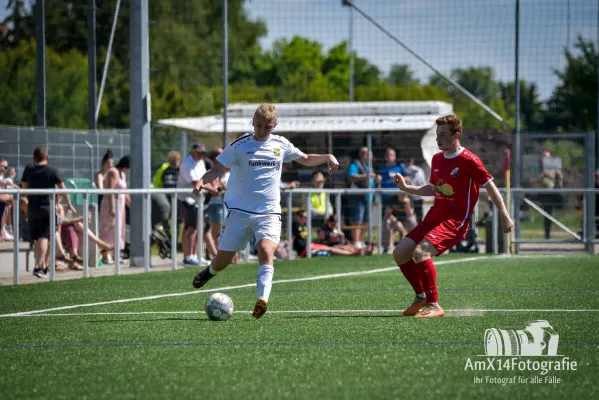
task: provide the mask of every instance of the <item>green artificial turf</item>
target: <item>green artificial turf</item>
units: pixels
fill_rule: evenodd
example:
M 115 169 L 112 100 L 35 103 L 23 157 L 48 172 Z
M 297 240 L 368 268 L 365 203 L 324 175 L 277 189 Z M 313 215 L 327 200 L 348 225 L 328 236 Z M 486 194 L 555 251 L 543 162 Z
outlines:
M 413 292 L 398 269 L 374 273 L 274 283 L 268 313 L 257 322 L 249 316 L 255 301 L 256 265 L 233 265 L 208 283 L 205 292 L 65 309 L 18 317 L 0 317 L 0 393 L 2 398 L 212 398 L 216 399 L 347 398 L 364 399 L 395 398 L 594 398 L 599 393 L 599 297 L 599 258 L 590 256 L 558 257 L 484 258 L 437 266 L 439 290 L 446 317 L 434 319 L 403 318 L 400 311 L 412 301 Z M 198 268 L 178 271 L 67 281 L 15 287 L 0 287 L 0 314 L 13 313 L 150 296 L 193 292 L 191 281 Z M 558 354 L 578 363 L 576 371 L 551 371 L 546 374 L 532 371 L 473 371 L 466 368 L 469 361 L 485 361 L 483 339 L 487 328 L 524 329 L 529 321 L 547 320 L 559 335 Z M 360 258 L 321 258 L 275 263 L 275 281 L 353 272 L 365 272 L 392 266 L 391 256 Z M 227 322 L 212 322 L 202 312 L 205 299 L 216 290 L 229 294 L 235 303 L 235 313 Z M 564 357 L 518 357 L 518 361 L 560 360 Z M 560 378 L 560 383 L 546 383 L 551 377 Z M 436 259 L 442 261 L 464 258 L 455 256 Z M 515 383 L 498 380 L 516 377 Z M 234 289 L 221 288 L 248 285 Z

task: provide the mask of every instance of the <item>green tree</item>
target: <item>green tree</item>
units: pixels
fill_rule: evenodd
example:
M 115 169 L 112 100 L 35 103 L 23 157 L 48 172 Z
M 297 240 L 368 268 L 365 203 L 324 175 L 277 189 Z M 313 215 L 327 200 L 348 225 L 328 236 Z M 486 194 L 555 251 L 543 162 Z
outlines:
M 494 73 L 492 67 L 471 67 L 466 69 L 460 68 L 456 68 L 451 71 L 450 77 L 472 94 L 485 103 L 489 103 L 493 100 L 500 98 L 501 92 L 501 87 L 500 82 L 496 81 L 494 77 Z M 463 94 L 458 89 L 436 73 L 430 79 L 430 83 L 437 86 L 444 87 L 455 99 Z
M 526 131 L 536 131 L 541 129 L 545 117 L 546 107 L 539 98 L 537 87 L 535 83 L 530 83 L 520 80 L 520 104 L 521 130 Z M 509 115 L 515 118 L 515 82 L 501 83 L 501 96 L 505 105 L 509 107 Z
M 478 98 L 513 126 L 513 118 L 508 118 L 508 110 L 506 104 L 502 98 L 501 83 L 495 80 L 492 67 L 471 67 L 466 69 L 456 68 L 450 73 L 450 77 L 472 94 Z M 471 100 L 458 89 L 440 76 L 436 74 L 429 79 L 430 84 L 442 88 L 447 91 L 452 100 L 455 112 L 464 120 L 464 124 L 466 128 L 479 128 L 504 127 L 499 121 L 486 111 Z
M 381 72 L 379 68 L 372 64 L 366 59 L 355 55 L 354 62 L 354 85 L 375 85 L 381 82 Z
M 9 29 L 4 33 L 0 31 L 0 52 L 8 49 L 17 46 L 22 38 L 27 38 L 35 33 L 30 31 L 30 28 L 27 23 L 28 15 L 26 11 L 26 4 L 25 0 L 9 0 L 6 7 L 9 12 L 8 16 L 0 23 Z
M 333 86 L 346 92 L 349 92 L 349 54 L 347 51 L 347 42 L 343 41 L 329 50 L 323 62 L 322 68 L 322 72 Z
M 48 47 L 46 51 L 47 85 L 47 122 L 48 126 L 72 128 L 79 128 L 86 125 L 87 117 L 87 61 L 85 56 L 73 50 L 63 54 L 59 54 Z M 0 82 L 4 82 L 0 87 L 0 96 L 3 100 L 0 104 L 0 123 L 15 125 L 35 125 L 35 42 L 22 40 L 14 49 L 0 53 Z
M 407 64 L 393 64 L 390 69 L 389 75 L 387 77 L 387 82 L 392 85 L 399 85 L 403 86 L 413 84 L 417 84 L 420 82 L 414 77 L 414 73 Z
M 554 71 L 561 82 L 555 89 L 548 103 L 548 112 L 543 127 L 548 130 L 597 130 L 597 84 L 597 50 L 592 41 L 586 41 L 580 35 L 575 45 L 576 52 L 571 52 L 567 49 L 565 50 L 566 64 L 564 71 Z
M 163 116 L 213 112 L 214 99 L 209 88 L 222 84 L 222 3 L 209 0 L 153 0 L 149 2 L 151 88 L 154 116 Z M 57 93 L 50 93 L 51 81 L 56 75 L 50 67 L 65 58 L 76 64 L 66 64 L 67 70 L 76 69 L 78 76 L 85 77 L 84 86 L 78 84 L 76 91 L 87 90 L 87 2 L 80 0 L 46 2 L 46 23 L 48 94 L 48 123 L 54 125 L 68 117 L 70 127 L 85 128 L 87 116 L 87 95 L 78 97 L 77 114 L 71 110 L 51 116 L 50 105 L 52 98 L 68 91 L 75 91 L 74 87 L 59 89 Z M 33 124 L 35 117 L 35 54 L 24 50 L 35 41 L 35 19 L 31 7 L 23 0 L 10 0 L 7 21 L 16 27 L 0 39 L 3 61 L 19 69 L 25 67 L 23 71 L 0 70 L 0 76 L 17 76 L 24 81 L 18 83 L 5 79 L 0 84 L 0 93 L 10 93 L 5 99 L 14 97 L 23 105 L 17 112 L 0 117 L 1 121 L 22 121 L 12 123 Z M 129 123 L 129 2 L 123 1 L 121 5 L 106 86 L 102 101 L 99 123 L 100 127 L 126 128 Z M 254 82 L 256 75 L 265 69 L 257 40 L 267 32 L 262 21 L 252 21 L 247 17 L 242 0 L 228 0 L 230 69 L 230 82 Z M 97 82 L 100 81 L 115 10 L 115 0 L 96 0 L 98 73 Z M 23 48 L 12 52 L 23 42 L 29 42 Z M 49 57 L 59 56 L 50 64 Z M 168 106 L 167 101 L 172 101 L 174 105 Z M 79 126 L 74 126 L 78 121 L 83 121 Z M 72 106 L 64 104 L 65 110 Z M 68 96 L 61 101 L 70 101 Z

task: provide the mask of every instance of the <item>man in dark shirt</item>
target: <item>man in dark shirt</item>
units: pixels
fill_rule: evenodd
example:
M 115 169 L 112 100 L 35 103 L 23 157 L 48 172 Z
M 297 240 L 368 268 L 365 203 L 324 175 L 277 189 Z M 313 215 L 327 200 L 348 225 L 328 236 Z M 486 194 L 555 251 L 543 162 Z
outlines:
M 33 273 L 37 278 L 43 278 L 47 276 L 50 255 L 48 241 L 50 238 L 50 213 L 56 210 L 51 210 L 49 195 L 29 195 L 28 198 L 29 203 L 28 208 L 28 221 L 31 238 L 34 243 L 35 267 Z M 62 189 L 66 188 L 62 179 L 59 173 L 55 168 L 48 165 L 48 153 L 44 147 L 37 147 L 33 153 L 33 164 L 28 165 L 25 169 L 21 181 L 21 186 L 25 189 L 52 189 L 56 187 Z M 64 196 L 70 211 L 75 213 L 75 209 L 70 200 L 69 196 Z
M 297 252 L 298 256 L 304 256 L 307 243 L 307 211 L 302 209 L 297 211 L 295 216 L 295 220 L 292 225 L 293 245 L 293 249 Z

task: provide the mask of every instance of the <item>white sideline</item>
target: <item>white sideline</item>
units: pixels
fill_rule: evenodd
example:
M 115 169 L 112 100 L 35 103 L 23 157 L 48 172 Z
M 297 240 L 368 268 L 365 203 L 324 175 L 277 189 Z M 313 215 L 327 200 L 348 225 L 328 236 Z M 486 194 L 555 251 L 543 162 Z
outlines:
M 128 312 L 101 312 L 79 313 L 32 314 L 20 315 L 14 315 L 11 317 L 57 317 L 80 316 L 108 316 L 131 315 L 156 315 L 197 314 L 204 314 L 202 310 L 194 311 L 150 311 Z M 526 313 L 529 312 L 550 312 L 561 313 L 584 312 L 599 312 L 599 309 L 445 309 L 444 311 L 448 313 L 479 313 L 494 312 L 499 313 L 503 312 L 507 313 L 520 312 Z M 320 310 L 278 310 L 268 311 L 269 314 L 326 314 L 359 313 L 370 313 L 379 315 L 383 313 L 400 313 L 405 310 L 388 310 L 382 309 L 378 310 L 358 309 Z M 253 311 L 236 311 L 236 313 L 244 313 L 251 314 Z
M 113 304 L 150 300 L 163 298 L 183 296 L 203 293 L 223 291 L 250 287 L 254 287 L 256 282 L 248 284 L 215 288 L 209 289 L 165 294 L 136 298 L 113 300 L 93 303 L 81 304 L 44 309 L 5 314 L 1 314 L 0 317 L 7 317 L 24 316 L 28 315 L 86 307 L 90 307 Z M 307 281 L 328 279 L 385 272 L 394 271 L 398 270 L 398 266 L 363 271 L 359 271 L 326 275 L 321 275 L 309 277 L 273 281 L 273 284 L 297 282 Z M 494 256 L 479 256 L 443 261 L 435 261 L 436 266 L 453 264 L 488 259 L 507 258 L 510 256 L 502 255 Z M 535 256 L 521 255 L 516 258 L 539 258 L 542 256 Z M 556 257 L 552 255 L 549 257 Z

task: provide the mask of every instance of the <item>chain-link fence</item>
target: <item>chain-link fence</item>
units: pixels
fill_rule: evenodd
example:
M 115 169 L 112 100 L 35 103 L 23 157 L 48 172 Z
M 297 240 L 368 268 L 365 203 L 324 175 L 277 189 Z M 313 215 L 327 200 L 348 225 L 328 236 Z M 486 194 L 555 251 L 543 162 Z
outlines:
M 530 133 L 522 135 L 521 145 L 522 151 L 521 160 L 515 160 L 515 168 L 520 168 L 522 188 L 515 198 L 520 211 L 513 211 L 520 221 L 520 228 L 516 234 L 516 240 L 529 243 L 555 241 L 581 243 L 595 238 L 595 197 L 594 193 L 571 190 L 575 188 L 584 188 L 591 189 L 599 185 L 594 169 L 594 153 L 595 133 L 591 132 L 546 135 Z
M 112 151 L 116 163 L 121 157 L 130 154 L 130 139 L 128 130 L 96 130 L 96 131 L 33 127 L 16 127 L 0 126 L 0 156 L 8 160 L 9 168 L 14 168 L 19 179 L 25 167 L 32 162 L 33 150 L 40 145 L 46 147 L 50 156 L 50 164 L 58 168 L 64 179 L 74 180 L 76 182 L 86 182 L 79 188 L 89 188 L 95 174 L 100 170 L 102 158 L 107 150 Z M 181 151 L 184 156 L 192 145 L 187 138 L 187 133 L 157 132 L 152 141 L 152 170 L 156 169 L 163 163 L 167 161 L 167 153 L 171 150 Z
M 50 163 L 57 168 L 65 179 L 89 179 L 93 182 L 93 175 L 100 170 L 102 157 L 107 150 L 111 150 L 116 160 L 129 153 L 129 135 L 127 130 L 94 131 L 59 129 L 47 129 L 36 127 L 27 128 L 21 127 L 0 127 L 0 155 L 8 160 L 10 167 L 14 168 L 20 178 L 25 167 L 32 162 L 33 150 L 40 145 L 46 147 L 50 156 Z

